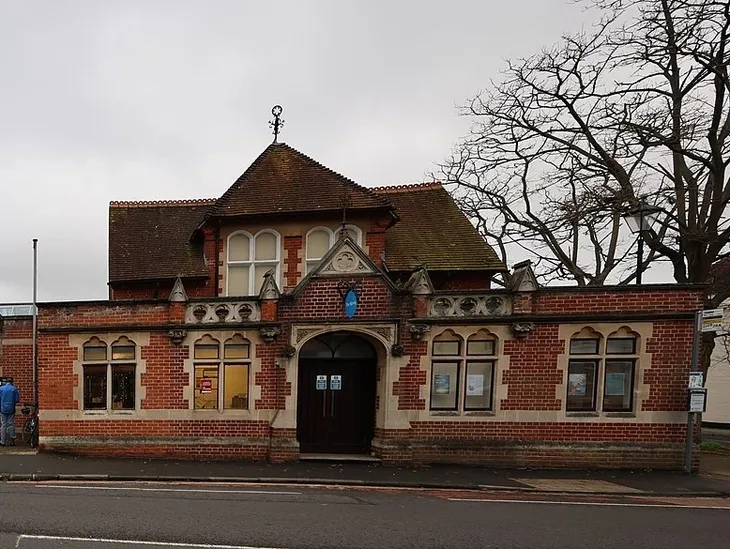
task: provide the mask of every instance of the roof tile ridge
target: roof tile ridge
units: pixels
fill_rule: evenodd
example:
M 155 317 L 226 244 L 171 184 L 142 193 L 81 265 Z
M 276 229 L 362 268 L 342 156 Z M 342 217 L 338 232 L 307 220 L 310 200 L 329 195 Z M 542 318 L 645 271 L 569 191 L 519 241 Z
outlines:
M 157 207 L 169 207 L 214 205 L 217 199 L 213 198 L 200 198 L 198 199 L 161 200 L 131 201 L 110 201 L 109 206 L 112 207 L 127 207 L 134 208 Z
M 327 172 L 344 180 L 344 181 L 358 190 L 362 191 L 379 201 L 383 201 L 384 197 L 380 196 L 370 188 L 357 183 L 348 177 L 324 165 L 308 155 L 285 143 L 279 143 L 277 144 L 287 148 L 306 159 Z M 392 207 L 392 204 L 387 203 L 386 205 Z
M 445 190 L 444 186 L 438 182 L 425 182 L 423 183 L 392 185 L 376 187 L 371 188 L 375 192 L 384 194 L 416 191 L 437 190 Z

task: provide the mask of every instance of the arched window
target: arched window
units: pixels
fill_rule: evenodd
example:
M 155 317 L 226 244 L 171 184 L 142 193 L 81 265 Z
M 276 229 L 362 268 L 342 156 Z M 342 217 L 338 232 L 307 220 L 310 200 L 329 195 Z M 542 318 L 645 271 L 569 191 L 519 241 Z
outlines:
M 254 236 L 244 231 L 235 232 L 229 236 L 227 250 L 227 296 L 251 296 L 258 295 L 264 280 L 264 275 L 269 269 L 274 269 L 275 277 L 278 284 L 280 271 L 280 235 L 272 230 L 266 229 L 259 232 Z
M 571 337 L 569 348 L 569 356 L 566 405 L 567 412 L 632 412 L 636 369 L 639 356 L 639 342 L 638 335 L 627 327 L 623 327 L 612 333 L 606 338 L 587 326 Z
M 374 358 L 376 354 L 375 350 L 371 344 L 361 337 L 347 333 L 335 332 L 322 335 L 311 340 L 305 344 L 300 352 L 300 358 Z
M 335 243 L 343 229 L 339 226 L 334 232 L 326 227 L 316 227 L 307 233 L 306 242 L 306 252 L 305 274 L 312 270 Z M 360 228 L 355 225 L 347 224 L 345 226 L 348 236 L 358 244 L 358 246 L 362 246 L 362 232 Z
M 193 355 L 195 362 L 195 409 L 233 409 L 248 409 L 248 403 L 250 363 L 251 359 L 251 346 L 250 341 L 237 334 L 224 342 L 221 361 L 221 346 L 219 341 L 207 335 L 195 342 Z
M 107 344 L 96 337 L 92 338 L 83 345 L 83 409 L 88 410 L 134 410 L 136 406 L 136 364 L 137 350 L 134 342 L 123 336 L 111 344 L 111 357 L 109 357 Z

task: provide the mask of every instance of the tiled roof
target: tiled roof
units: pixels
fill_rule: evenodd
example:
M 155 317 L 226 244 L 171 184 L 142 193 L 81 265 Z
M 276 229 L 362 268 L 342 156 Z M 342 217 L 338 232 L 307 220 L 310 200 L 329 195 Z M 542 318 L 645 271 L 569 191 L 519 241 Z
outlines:
M 416 185 L 404 185 L 372 189 L 382 196 L 387 196 L 395 205 L 400 221 L 386 232 L 385 264 L 390 271 L 407 271 L 425 265 L 428 270 L 486 270 L 507 271 L 506 267 L 461 211 L 446 190 L 438 182 Z
M 109 213 L 109 282 L 173 278 L 179 275 L 190 277 L 208 275 L 202 251 L 190 242 L 191 235 L 214 203 L 216 199 L 201 199 L 197 200 L 126 202 L 111 202 Z
M 214 205 L 208 217 L 226 217 L 278 213 L 329 211 L 342 209 L 343 198 L 347 192 L 348 209 L 391 209 L 392 205 L 388 199 L 323 166 L 311 158 L 283 143 L 272 143 L 263 152 Z

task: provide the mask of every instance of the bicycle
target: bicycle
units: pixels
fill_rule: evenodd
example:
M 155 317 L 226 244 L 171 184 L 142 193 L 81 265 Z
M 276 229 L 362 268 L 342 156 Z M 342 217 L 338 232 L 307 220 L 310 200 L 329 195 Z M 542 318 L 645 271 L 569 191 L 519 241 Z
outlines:
M 23 443 L 30 443 L 31 448 L 37 448 L 39 440 L 39 428 L 38 405 L 34 403 L 24 403 L 21 413 L 25 416 L 28 416 L 23 426 L 21 435 Z

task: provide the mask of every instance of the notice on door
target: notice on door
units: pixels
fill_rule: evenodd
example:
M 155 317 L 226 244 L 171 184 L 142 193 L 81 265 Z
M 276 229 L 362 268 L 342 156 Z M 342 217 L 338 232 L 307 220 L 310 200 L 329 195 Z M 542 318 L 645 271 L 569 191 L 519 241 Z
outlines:
M 316 390 L 326 390 L 327 388 L 327 376 L 325 375 L 317 375 L 316 378 Z
M 342 386 L 342 382 L 341 375 L 332 375 L 330 379 L 330 390 L 341 390 Z

